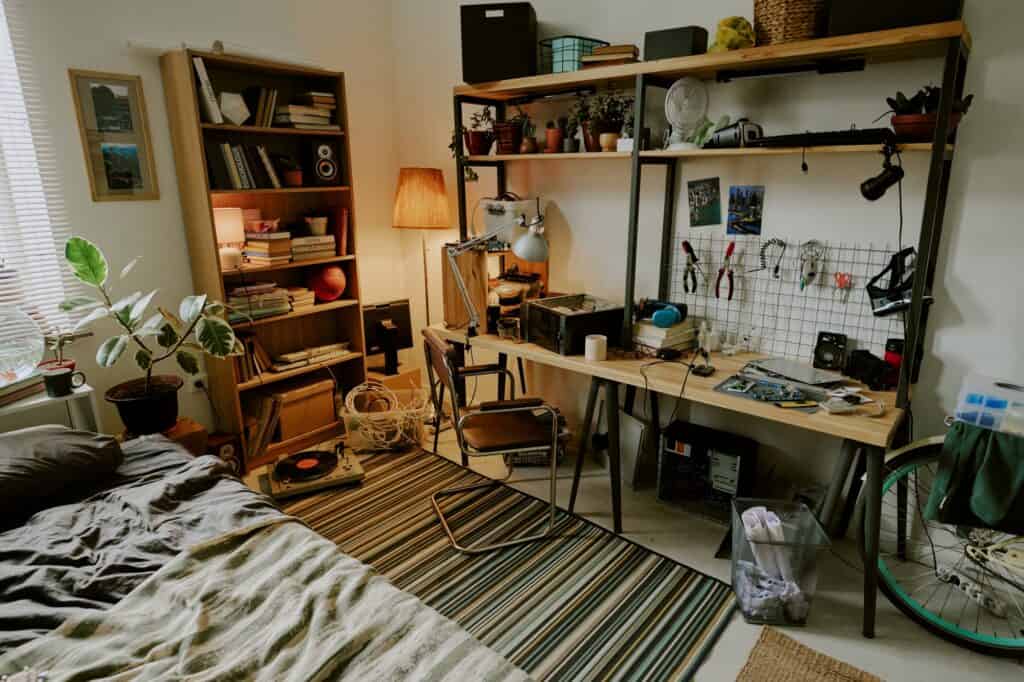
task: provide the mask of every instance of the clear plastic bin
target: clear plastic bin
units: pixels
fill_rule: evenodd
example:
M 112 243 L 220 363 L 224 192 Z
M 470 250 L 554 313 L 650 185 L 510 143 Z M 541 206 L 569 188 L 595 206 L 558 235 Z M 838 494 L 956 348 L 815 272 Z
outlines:
M 749 623 L 779 625 L 801 625 L 806 622 L 817 585 L 817 561 L 819 551 L 829 547 L 831 540 L 807 505 L 774 500 L 736 498 L 733 502 L 732 533 L 732 585 L 745 620 Z

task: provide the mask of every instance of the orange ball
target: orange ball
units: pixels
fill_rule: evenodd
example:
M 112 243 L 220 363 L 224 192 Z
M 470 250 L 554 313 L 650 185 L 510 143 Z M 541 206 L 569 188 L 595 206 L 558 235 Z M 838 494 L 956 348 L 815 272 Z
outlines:
M 307 284 L 310 289 L 314 291 L 317 300 L 327 302 L 336 300 L 341 297 L 347 287 L 347 280 L 342 268 L 336 265 L 330 265 L 321 268 L 310 275 Z

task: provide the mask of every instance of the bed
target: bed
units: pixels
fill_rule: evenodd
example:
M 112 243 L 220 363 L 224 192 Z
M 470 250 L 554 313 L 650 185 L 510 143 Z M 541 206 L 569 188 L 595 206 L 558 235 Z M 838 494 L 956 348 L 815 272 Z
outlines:
M 210 456 L 194 458 L 170 441 L 158 437 L 122 445 L 123 460 L 113 473 L 72 500 L 64 500 L 0 529 L 0 676 L 29 669 L 46 673 L 49 681 L 75 678 L 306 679 L 525 680 L 527 675 L 413 596 L 399 590 L 297 520 L 280 512 L 270 499 L 245 487 L 220 460 Z

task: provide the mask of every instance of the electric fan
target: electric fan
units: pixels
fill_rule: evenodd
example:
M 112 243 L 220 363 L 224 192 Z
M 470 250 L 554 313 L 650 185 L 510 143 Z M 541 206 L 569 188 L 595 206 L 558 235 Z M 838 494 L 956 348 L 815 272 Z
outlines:
M 687 141 L 706 117 L 709 101 L 707 89 L 703 81 L 690 77 L 685 77 L 672 84 L 667 93 L 664 108 L 666 118 L 672 127 L 666 148 L 672 150 L 696 149 L 698 145 Z

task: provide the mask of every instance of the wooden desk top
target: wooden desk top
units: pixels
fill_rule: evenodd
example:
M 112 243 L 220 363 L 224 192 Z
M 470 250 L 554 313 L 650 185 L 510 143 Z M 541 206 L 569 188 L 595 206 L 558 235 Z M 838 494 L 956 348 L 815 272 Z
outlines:
M 729 357 L 714 353 L 710 362 L 717 370 L 712 376 L 705 378 L 690 374 L 683 398 L 692 402 L 711 406 L 869 445 L 880 447 L 889 447 L 904 416 L 904 410 L 894 408 L 895 392 L 865 392 L 871 398 L 884 402 L 888 408 L 882 417 L 873 418 L 858 414 L 846 415 L 830 415 L 822 409 L 813 414 L 779 408 L 771 404 L 728 395 L 713 390 L 720 382 L 737 373 L 748 362 L 765 357 L 758 354 L 747 353 Z M 601 362 L 589 362 L 582 356 L 563 356 L 531 343 L 520 343 L 501 339 L 493 335 L 481 335 L 471 339 L 471 347 L 503 353 L 542 364 L 650 390 L 670 396 L 678 396 L 686 370 L 682 365 L 674 363 L 659 363 L 653 359 L 612 359 Z M 465 329 L 448 330 L 440 323 L 431 327 L 447 340 L 457 343 L 467 343 Z

